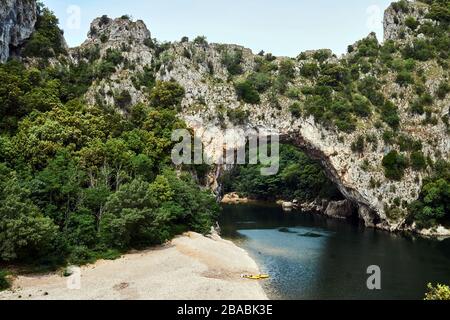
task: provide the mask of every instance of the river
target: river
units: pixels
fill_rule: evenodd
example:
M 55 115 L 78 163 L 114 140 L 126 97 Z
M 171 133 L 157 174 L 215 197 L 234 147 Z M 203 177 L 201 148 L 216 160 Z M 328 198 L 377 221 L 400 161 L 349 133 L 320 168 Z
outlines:
M 262 282 L 264 289 L 271 299 L 423 299 L 428 281 L 450 284 L 450 239 L 441 241 L 424 239 L 410 235 L 406 236 L 366 228 L 358 224 L 326 218 L 319 215 L 297 212 L 285 213 L 280 207 L 264 204 L 256 205 L 225 205 L 220 220 L 222 235 L 246 250 L 257 263 L 263 273 L 268 273 L 271 278 Z M 381 290 L 369 290 L 366 283 L 369 276 L 366 269 L 372 265 L 380 266 L 381 272 Z

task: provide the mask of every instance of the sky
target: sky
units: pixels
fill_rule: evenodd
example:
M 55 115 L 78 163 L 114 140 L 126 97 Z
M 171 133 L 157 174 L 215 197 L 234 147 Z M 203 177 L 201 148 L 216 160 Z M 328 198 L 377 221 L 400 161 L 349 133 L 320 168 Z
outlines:
M 86 38 L 91 20 L 106 13 L 110 17 L 119 17 L 125 14 L 131 15 L 133 19 L 140 19 L 144 21 L 154 37 L 161 41 L 176 41 L 187 35 L 192 39 L 199 35 L 205 35 L 209 42 L 238 44 L 250 48 L 256 53 L 262 50 L 278 56 L 287 56 L 294 57 L 306 50 L 328 48 L 338 55 L 344 53 L 349 45 L 366 36 L 371 32 L 376 32 L 379 40 L 383 40 L 383 12 L 393 0 L 77 0 L 43 0 L 44 4 L 55 12 L 60 21 L 60 27 L 64 30 L 66 40 L 71 47 L 80 45 Z

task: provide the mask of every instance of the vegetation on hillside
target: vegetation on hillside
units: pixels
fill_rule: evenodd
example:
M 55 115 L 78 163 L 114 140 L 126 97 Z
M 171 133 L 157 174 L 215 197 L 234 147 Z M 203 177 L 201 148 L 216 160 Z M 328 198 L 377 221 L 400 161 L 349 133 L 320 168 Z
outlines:
M 318 198 L 333 199 L 342 197 L 336 187 L 326 176 L 320 164 L 312 160 L 304 153 L 293 146 L 282 144 L 280 148 L 280 154 L 279 158 L 280 164 L 279 174 L 272 176 L 262 176 L 260 170 L 263 165 L 248 165 L 238 167 L 224 176 L 222 181 L 224 185 L 225 192 L 237 191 L 240 195 L 247 197 L 260 200 L 295 199 L 302 201 L 312 201 Z
M 35 264 L 53 266 L 67 262 L 78 264 L 89 262 L 99 258 L 111 258 L 128 249 L 162 243 L 187 230 L 208 233 L 220 210 L 211 192 L 201 190 L 188 171 L 180 171 L 172 165 L 170 157 L 173 145 L 171 134 L 173 130 L 187 127 L 175 114 L 185 90 L 175 82 L 155 82 L 148 77 L 140 83 L 148 88 L 150 105 L 132 105 L 129 92 L 118 92 L 115 101 L 118 106 L 127 111 L 125 115 L 119 113 L 118 108 L 107 107 L 101 103 L 87 107 L 82 98 L 90 84 L 101 72 L 103 76 L 125 61 L 120 52 L 111 48 L 101 60 L 97 50 L 81 53 L 86 59 L 78 65 L 48 65 L 45 60 L 64 52 L 60 48 L 60 32 L 56 32 L 57 20 L 48 9 L 41 8 L 37 30 L 25 47 L 24 53 L 43 60 L 43 69 L 28 68 L 14 59 L 0 66 L 0 139 L 0 262 Z M 52 50 L 36 52 L 33 48 L 44 48 L 47 41 Z M 0 286 L 5 287 L 5 273 L 0 273 Z
M 420 228 L 429 228 L 441 223 L 448 225 L 450 222 L 450 163 L 445 161 L 440 161 L 434 165 L 434 173 L 423 182 L 423 186 L 418 200 L 410 204 L 409 208 L 410 220 L 415 221 Z

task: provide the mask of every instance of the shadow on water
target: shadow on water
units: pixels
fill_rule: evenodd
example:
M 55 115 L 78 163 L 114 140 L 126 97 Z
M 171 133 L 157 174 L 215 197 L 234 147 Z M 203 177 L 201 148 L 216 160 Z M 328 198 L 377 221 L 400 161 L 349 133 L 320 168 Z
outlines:
M 442 241 L 428 240 L 411 236 L 406 236 L 365 228 L 359 225 L 311 214 L 296 212 L 284 213 L 279 206 L 252 205 L 225 206 L 220 222 L 223 236 L 231 239 L 248 251 L 257 262 L 262 272 L 268 272 L 272 278 L 264 283 L 265 289 L 271 298 L 278 299 L 422 299 L 428 282 L 448 283 L 450 279 L 450 239 Z M 381 269 L 381 290 L 372 291 L 367 289 L 366 282 L 369 275 L 365 272 L 370 265 L 378 265 Z

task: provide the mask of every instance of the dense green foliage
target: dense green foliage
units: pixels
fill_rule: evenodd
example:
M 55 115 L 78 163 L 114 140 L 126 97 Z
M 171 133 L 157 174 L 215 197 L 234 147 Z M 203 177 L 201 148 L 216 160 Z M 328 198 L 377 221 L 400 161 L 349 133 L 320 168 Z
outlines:
M 404 175 L 405 170 L 408 166 L 407 161 L 403 155 L 398 153 L 395 149 L 386 155 L 382 160 L 382 164 L 385 170 L 385 174 L 387 178 L 394 180 L 401 180 Z
M 0 261 L 26 262 L 51 265 L 63 263 L 66 259 L 72 263 L 85 263 L 100 257 L 114 257 L 118 251 L 161 243 L 186 230 L 208 233 L 219 210 L 214 198 L 209 192 L 200 190 L 188 173 L 175 174 L 170 157 L 173 145 L 171 134 L 174 129 L 185 128 L 185 124 L 177 117 L 174 108 L 179 105 L 185 90 L 174 82 L 158 82 L 150 94 L 151 106 L 131 105 L 131 98 L 126 91 L 116 95 L 116 104 L 128 110 L 127 118 L 110 108 L 84 105 L 75 91 L 73 100 L 68 100 L 60 80 L 54 78 L 51 72 L 26 69 L 18 62 L 12 61 L 0 66 L 0 75 L 8 85 L 0 87 L 0 98 L 2 102 L 0 130 Z M 109 59 L 119 64 L 120 57 L 111 51 Z
M 0 269 L 0 291 L 4 290 L 9 288 L 10 285 L 7 279 L 6 280 L 7 273 L 4 271 Z
M 439 223 L 448 223 L 450 219 L 450 165 L 448 162 L 440 161 L 435 166 L 435 171 L 433 175 L 425 180 L 418 200 L 412 203 L 409 207 L 410 217 L 421 227 L 427 228 L 432 227 Z
M 257 90 L 248 79 L 245 81 L 241 81 L 235 84 L 236 92 L 238 96 L 238 98 L 249 104 L 257 104 L 260 102 L 260 98 L 259 94 Z
M 184 89 L 178 83 L 174 82 L 166 82 L 158 81 L 152 91 L 150 95 L 150 102 L 152 106 L 160 108 L 175 108 L 180 106 L 183 97 L 185 93 Z
M 38 3 L 38 18 L 35 26 L 36 30 L 32 35 L 23 50 L 23 55 L 31 57 L 38 57 L 45 58 L 54 57 L 66 52 L 62 33 L 58 26 L 58 20 L 52 12 Z
M 278 174 L 273 176 L 262 176 L 260 170 L 263 165 L 248 165 L 239 167 L 227 175 L 223 177 L 224 188 L 226 192 L 235 191 L 244 196 L 261 200 L 292 199 L 297 199 L 302 201 L 313 200 L 318 197 L 321 198 L 336 198 L 340 197 L 340 193 L 326 176 L 320 164 L 312 160 L 304 153 L 292 146 L 282 144 L 280 150 L 280 169 Z

